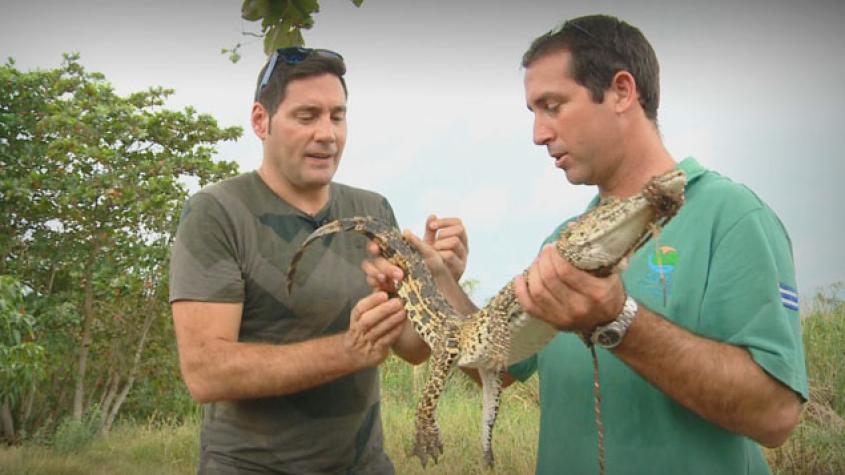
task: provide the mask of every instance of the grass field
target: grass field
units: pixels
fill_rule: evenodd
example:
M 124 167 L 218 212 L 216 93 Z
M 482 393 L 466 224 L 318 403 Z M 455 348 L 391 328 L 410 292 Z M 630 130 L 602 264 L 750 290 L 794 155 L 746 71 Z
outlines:
M 424 370 L 414 371 L 407 365 L 390 358 L 382 371 L 383 401 L 383 418 L 386 448 L 399 474 L 442 474 L 467 473 L 503 474 L 531 474 L 534 468 L 539 416 L 536 378 L 507 390 L 493 437 L 497 468 L 492 472 L 482 469 L 480 447 L 480 392 L 464 375 L 455 374 L 439 407 L 438 418 L 444 439 L 445 453 L 438 465 L 422 469 L 417 459 L 409 456 L 412 440 L 415 402 L 424 380 Z M 0 449 L 0 474 L 111 475 L 194 474 L 198 442 L 198 425 L 195 417 L 185 423 L 118 424 L 108 437 L 93 437 L 85 428 L 70 425 L 43 443 L 28 443 L 18 447 Z M 845 474 L 845 305 L 839 300 L 831 302 L 820 299 L 814 309 L 803 317 L 803 329 L 812 400 L 805 406 L 801 423 L 784 447 L 766 453 L 775 474 Z

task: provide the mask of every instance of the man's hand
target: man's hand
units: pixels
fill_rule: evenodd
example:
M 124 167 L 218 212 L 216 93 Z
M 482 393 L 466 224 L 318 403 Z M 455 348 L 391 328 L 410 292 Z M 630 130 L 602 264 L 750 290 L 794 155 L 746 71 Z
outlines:
M 377 291 L 372 294 L 360 300 L 353 309 L 350 315 L 350 326 L 343 339 L 344 348 L 351 357 L 365 367 L 373 367 L 379 365 L 387 357 L 390 348 L 399 337 L 405 324 L 405 313 L 399 299 L 389 299 L 384 292 Z
M 603 278 L 599 278 L 576 268 L 558 253 L 553 245 L 546 245 L 528 271 L 527 279 L 521 275 L 514 280 L 514 289 L 517 297 L 524 310 L 531 315 L 548 323 L 562 331 L 591 332 L 598 326 L 613 321 L 621 311 L 626 297 L 621 280 L 616 274 Z
M 468 253 L 468 238 L 462 222 L 459 218 L 438 218 L 434 215 L 427 217 L 423 241 L 434 248 L 455 281 L 459 282 L 466 268 Z M 425 264 L 429 265 L 428 257 Z
M 450 279 L 458 282 L 465 269 L 468 255 L 468 240 L 464 226 L 459 218 L 445 218 L 439 219 L 433 215 L 426 220 L 426 228 L 423 240 L 407 230 L 403 234 L 419 252 L 438 285 L 444 279 Z M 395 284 L 404 278 L 403 271 L 380 256 L 380 251 L 377 245 L 371 242 L 368 246 L 369 253 L 377 257 L 362 263 L 362 269 L 367 277 L 368 284 L 375 289 L 391 292 L 396 292 Z

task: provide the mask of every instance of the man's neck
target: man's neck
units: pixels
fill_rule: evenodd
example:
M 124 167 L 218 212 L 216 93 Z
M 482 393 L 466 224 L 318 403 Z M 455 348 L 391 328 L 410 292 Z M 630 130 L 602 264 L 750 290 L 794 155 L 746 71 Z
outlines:
M 323 186 L 314 188 L 296 188 L 267 167 L 263 164 L 257 171 L 258 175 L 273 193 L 293 207 L 309 215 L 314 216 L 325 207 L 330 198 L 330 185 L 327 184 Z
M 632 134 L 628 136 L 620 153 L 616 169 L 611 171 L 604 181 L 598 184 L 601 197 L 612 196 L 626 198 L 640 192 L 648 181 L 656 176 L 662 175 L 676 168 L 677 164 L 663 144 L 656 129 L 652 127 L 637 134 Z

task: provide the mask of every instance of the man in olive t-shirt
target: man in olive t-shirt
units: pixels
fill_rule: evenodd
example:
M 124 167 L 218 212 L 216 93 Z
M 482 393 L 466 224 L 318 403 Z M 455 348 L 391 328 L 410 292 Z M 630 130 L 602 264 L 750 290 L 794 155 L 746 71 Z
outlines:
M 198 472 L 205 474 L 268 473 L 313 474 L 320 473 L 391 474 L 394 468 L 383 451 L 377 368 L 391 350 L 414 364 L 428 357 L 428 349 L 406 320 L 399 301 L 377 291 L 371 294 L 359 266 L 366 257 L 364 238 L 347 232 L 315 242 L 301 259 L 291 295 L 284 290 L 290 258 L 308 234 L 330 220 L 362 214 L 397 224 L 389 204 L 381 195 L 332 182 L 346 138 L 346 104 L 345 65 L 339 54 L 326 50 L 287 48 L 274 53 L 261 73 L 251 116 L 253 129 L 264 147 L 260 169 L 204 188 L 185 203 L 171 258 L 171 301 L 182 375 L 194 399 L 205 403 Z M 430 218 L 426 224 L 427 242 L 439 247 L 452 279 L 460 277 L 466 262 L 466 235 L 459 220 Z

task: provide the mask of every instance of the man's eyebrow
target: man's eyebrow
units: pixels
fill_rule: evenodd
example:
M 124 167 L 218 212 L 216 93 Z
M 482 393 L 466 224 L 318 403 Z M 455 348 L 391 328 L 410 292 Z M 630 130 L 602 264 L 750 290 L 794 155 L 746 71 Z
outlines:
M 319 114 L 323 109 L 321 106 L 308 104 L 304 104 L 293 108 L 292 110 L 293 114 L 305 112 Z M 346 104 L 337 106 L 331 107 L 330 111 L 331 113 L 342 112 L 346 112 L 347 108 Z
M 317 113 L 320 111 L 320 107 L 314 105 L 310 105 L 306 104 L 307 105 L 301 105 L 293 108 L 292 111 L 294 113 L 303 113 L 301 112 Z

